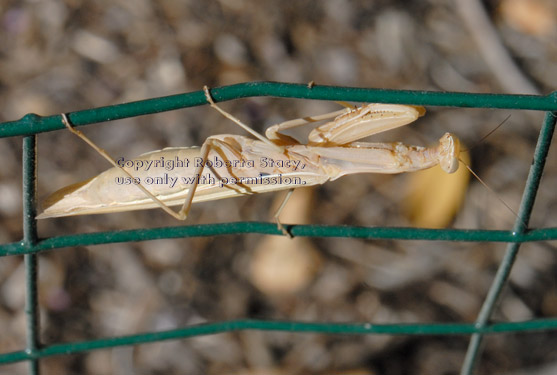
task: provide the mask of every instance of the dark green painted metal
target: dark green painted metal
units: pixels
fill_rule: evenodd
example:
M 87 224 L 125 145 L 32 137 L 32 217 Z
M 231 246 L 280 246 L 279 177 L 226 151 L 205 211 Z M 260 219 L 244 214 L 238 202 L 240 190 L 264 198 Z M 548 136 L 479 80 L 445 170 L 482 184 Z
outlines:
M 226 332 L 250 330 L 346 335 L 376 334 L 399 335 L 468 335 L 476 333 L 489 334 L 557 330 L 557 319 L 545 319 L 520 322 L 508 322 L 491 324 L 483 327 L 478 327 L 474 324 L 452 323 L 438 323 L 434 324 L 420 323 L 409 324 L 405 323 L 391 324 L 312 322 L 251 320 L 239 320 L 200 324 L 171 330 L 146 333 L 79 342 L 58 344 L 46 346 L 35 352 L 20 351 L 0 354 L 0 364 L 12 363 L 24 360 L 37 359 L 51 356 L 72 354 L 94 350 L 111 348 L 120 346 L 135 345 L 174 339 L 181 339 L 206 335 L 212 335 Z
M 547 112 L 539 136 L 534 155 L 534 159 L 529 172 L 518 213 L 513 229 L 517 233 L 523 233 L 526 231 L 531 215 L 547 157 L 554 133 L 557 117 L 557 113 Z M 507 247 L 506 251 L 476 321 L 476 326 L 481 328 L 487 325 L 516 259 L 521 243 L 510 243 Z M 483 336 L 480 332 L 471 336 L 470 342 L 461 371 L 461 375 L 471 375 L 477 362 L 478 357 Z
M 548 111 L 557 111 L 557 91 L 546 96 L 487 94 L 375 89 L 354 88 L 316 85 L 311 88 L 307 85 L 271 82 L 252 82 L 211 89 L 211 93 L 215 101 L 219 102 L 248 97 L 261 96 L 272 96 L 276 97 L 365 102 L 409 104 L 418 105 L 484 108 L 526 109 Z M 151 99 L 73 112 L 68 114 L 72 124 L 78 126 L 130 117 L 156 113 L 207 104 L 203 91 L 195 92 Z M 0 124 L 0 137 L 5 137 L 35 134 L 64 128 L 60 115 L 56 115 L 43 117 L 35 114 L 28 114 L 19 120 Z
M 37 242 L 36 209 L 36 172 L 37 168 L 36 163 L 36 135 L 23 137 L 23 154 L 22 158 L 23 164 L 23 226 L 24 232 L 23 239 L 23 243 L 26 247 L 33 248 Z M 27 335 L 26 346 L 26 353 L 32 354 L 37 352 L 40 346 L 40 339 L 38 297 L 38 255 L 35 253 L 29 253 L 24 256 L 24 260 L 26 276 L 26 299 L 25 308 Z M 32 358 L 29 361 L 29 373 L 33 375 L 40 375 L 40 364 L 38 359 Z
M 22 242 L 17 242 L 0 245 L 0 256 L 20 255 L 67 247 L 84 246 L 135 241 L 144 241 L 162 239 L 215 236 L 220 235 L 246 234 L 250 233 L 272 235 L 284 235 L 277 228 L 276 223 L 254 222 L 223 223 L 130 230 L 89 233 L 55 237 L 40 240 L 33 246 L 29 246 Z M 518 243 L 557 240 L 557 228 L 546 228 L 529 230 L 525 233 L 497 230 L 457 229 L 439 229 L 379 227 L 328 226 L 323 225 L 284 225 L 294 237 L 328 237 L 393 240 L 412 240 L 474 242 L 493 242 Z
M 476 322 L 472 324 L 400 324 L 382 325 L 351 323 L 314 323 L 244 320 L 197 325 L 172 330 L 72 343 L 41 346 L 39 335 L 39 317 L 37 289 L 38 252 L 66 247 L 159 239 L 252 233 L 282 235 L 274 223 L 243 222 L 79 234 L 41 239 L 37 238 L 36 217 L 36 165 L 35 134 L 64 128 L 60 115 L 42 117 L 31 113 L 20 120 L 0 124 L 0 137 L 24 135 L 23 153 L 24 239 L 19 242 L 0 245 L 0 256 L 24 254 L 26 271 L 26 312 L 28 332 L 26 350 L 0 354 L 0 364 L 29 360 L 31 374 L 39 374 L 39 359 L 44 357 L 82 352 L 92 350 L 232 331 L 255 329 L 259 330 L 343 334 L 444 335 L 472 335 L 470 348 L 462 370 L 463 375 L 470 373 L 477 360 L 482 337 L 486 334 L 549 330 L 557 330 L 557 319 L 490 324 L 489 319 L 517 255 L 520 244 L 525 242 L 557 240 L 557 228 L 527 228 L 555 124 L 557 109 L 557 92 L 544 96 L 480 94 L 351 88 L 324 86 L 314 86 L 269 82 L 258 82 L 234 85 L 210 90 L 216 102 L 254 96 L 268 96 L 311 99 L 483 108 L 530 109 L 556 112 L 547 114 L 538 142 L 517 220 L 513 230 L 439 229 L 330 226 L 314 225 L 287 226 L 293 236 L 319 237 L 343 237 L 371 239 L 423 240 L 477 242 L 507 242 L 509 246 Z M 70 120 L 77 126 L 207 104 L 203 92 L 189 93 L 69 113 Z

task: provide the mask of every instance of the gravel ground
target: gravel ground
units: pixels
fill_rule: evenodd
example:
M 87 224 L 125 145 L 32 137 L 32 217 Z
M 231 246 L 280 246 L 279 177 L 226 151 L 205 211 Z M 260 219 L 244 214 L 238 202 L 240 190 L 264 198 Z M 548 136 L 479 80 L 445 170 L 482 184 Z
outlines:
M 0 121 L 14 120 L 30 112 L 47 115 L 161 96 L 248 81 L 265 80 L 381 88 L 494 93 L 549 93 L 557 87 L 557 6 L 553 0 L 505 0 L 484 2 L 485 12 L 474 7 L 476 0 L 368 1 L 337 0 L 282 2 L 237 0 L 207 2 L 167 0 L 159 1 L 9 1 L 0 3 Z M 408 322 L 474 322 L 503 253 L 505 245 L 414 241 L 367 241 L 347 239 L 294 239 L 249 235 L 157 241 L 62 249 L 40 255 L 40 299 L 43 342 L 50 344 L 175 328 L 202 322 L 246 318 L 341 322 L 403 323 Z M 41 362 L 44 374 L 302 374 L 458 374 L 468 343 L 468 337 L 400 336 L 334 336 L 249 331 L 49 358 Z M 428 108 L 428 115 L 409 128 L 393 131 L 373 139 L 432 145 L 446 130 L 457 134 L 471 150 L 471 166 L 495 194 L 472 179 L 459 212 L 438 214 L 454 228 L 510 229 L 516 217 L 495 196 L 517 209 L 543 114 L 525 111 Z M 283 218 L 284 222 L 371 226 L 421 226 L 407 215 L 410 191 L 416 182 L 411 176 L 360 175 L 345 178 L 312 190 L 302 191 Z M 171 146 L 199 145 L 211 134 L 242 133 L 232 124 L 207 106 L 89 126 L 83 130 L 112 156 L 130 158 L 145 152 Z M 505 321 L 557 316 L 557 266 L 554 243 L 525 244 L 494 317 Z M 58 131 L 38 136 L 40 200 L 60 187 L 91 177 L 107 168 L 109 164 L 68 131 Z M 557 368 L 557 336 L 552 332 L 488 337 L 477 374 L 548 374 Z M 19 350 L 24 346 L 24 270 L 20 256 L 0 259 L 0 352 Z M 21 239 L 21 139 L 0 139 L 0 237 L 4 243 Z M 41 237 L 107 230 L 182 225 L 158 210 L 40 221 Z M 286 99 L 255 98 L 223 103 L 222 107 L 260 130 L 284 120 L 336 110 L 335 103 Z M 196 204 L 187 223 L 271 220 L 279 193 Z M 532 220 L 531 227 L 557 226 L 556 205 L 557 161 L 551 151 Z M 0 373 L 26 374 L 26 363 L 0 367 Z M 485 140 L 481 138 L 510 115 L 508 122 Z

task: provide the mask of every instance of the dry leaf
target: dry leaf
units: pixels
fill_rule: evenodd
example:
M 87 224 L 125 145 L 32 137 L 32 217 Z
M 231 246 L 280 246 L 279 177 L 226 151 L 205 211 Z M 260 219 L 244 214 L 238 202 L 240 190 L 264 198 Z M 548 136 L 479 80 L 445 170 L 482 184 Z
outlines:
M 449 225 L 458 211 L 464 199 L 469 181 L 470 175 L 467 169 L 461 165 L 457 172 L 452 174 L 448 174 L 442 170 L 439 166 L 410 174 L 407 186 L 408 190 L 404 204 L 404 211 L 409 220 L 417 227 L 438 228 L 442 228 Z M 470 160 L 468 153 L 462 153 L 460 157 L 469 166 Z
M 250 267 L 250 274 L 252 282 L 258 289 L 267 294 L 276 295 L 293 293 L 306 287 L 312 280 L 321 262 L 319 254 L 308 238 L 293 238 L 274 236 L 265 236 L 256 248 L 252 257 Z M 281 215 L 281 222 L 288 223 L 307 223 L 311 206 L 312 188 L 302 188 L 295 190 L 283 211 Z M 276 201 L 276 207 L 281 203 L 283 196 L 279 195 Z

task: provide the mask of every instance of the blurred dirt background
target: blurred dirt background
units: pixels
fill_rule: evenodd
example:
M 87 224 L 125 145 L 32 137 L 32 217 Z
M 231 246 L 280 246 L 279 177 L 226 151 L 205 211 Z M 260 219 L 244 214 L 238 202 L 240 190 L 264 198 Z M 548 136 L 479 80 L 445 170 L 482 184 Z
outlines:
M 504 0 L 479 3 L 475 0 L 367 1 L 336 0 L 281 2 L 247 0 L 195 1 L 61 0 L 5 1 L 0 2 L 0 121 L 15 120 L 30 112 L 47 115 L 185 92 L 246 81 L 263 80 L 381 88 L 502 93 L 549 93 L 557 87 L 557 4 L 552 0 Z M 474 322 L 504 250 L 505 245 L 412 241 L 366 241 L 346 239 L 286 239 L 249 235 L 157 241 L 62 249 L 40 255 L 42 339 L 46 344 L 169 329 L 196 323 L 245 318 L 340 322 L 402 323 L 407 322 Z M 42 369 L 45 374 L 352 374 L 458 374 L 468 343 L 468 337 L 343 336 L 250 332 L 240 332 L 44 359 Z M 419 220 L 424 211 L 439 209 L 436 198 L 408 198 L 425 177 L 364 175 L 348 177 L 315 189 L 303 191 L 289 203 L 283 222 L 372 226 L 417 226 L 446 225 L 456 228 L 511 229 L 515 216 L 478 182 L 472 179 L 458 213 L 440 209 L 437 224 Z M 374 139 L 433 145 L 446 130 L 457 134 L 471 150 L 471 166 L 506 203 L 517 210 L 543 113 L 522 111 L 428 108 L 428 115 L 410 127 L 382 135 Z M 144 152 L 171 146 L 200 145 L 208 135 L 243 132 L 206 106 L 82 128 L 92 139 L 114 156 L 131 158 Z M 557 316 L 556 256 L 554 243 L 524 244 L 494 319 L 521 320 Z M 557 372 L 557 334 L 550 332 L 487 337 L 477 374 L 544 374 Z M 109 167 L 106 161 L 67 131 L 39 135 L 39 199 L 68 184 L 91 177 Z M 0 352 L 24 348 L 24 273 L 21 256 L 0 259 Z M 21 239 L 21 139 L 0 139 L 0 237 L 4 243 Z M 182 225 L 158 210 L 56 219 L 38 223 L 41 237 L 107 230 Z M 337 110 L 335 103 L 254 97 L 221 105 L 261 132 L 265 127 L 289 119 Z M 188 224 L 251 220 L 272 221 L 273 201 L 283 197 L 278 193 L 199 204 L 192 209 Z M 556 226 L 557 163 L 552 150 L 530 226 Z M 456 207 L 465 177 L 454 183 L 437 174 L 433 178 Z M 26 374 L 27 364 L 0 367 L 1 374 Z M 506 124 L 483 142 L 479 139 L 511 114 Z M 430 202 L 418 211 L 412 205 L 416 200 Z

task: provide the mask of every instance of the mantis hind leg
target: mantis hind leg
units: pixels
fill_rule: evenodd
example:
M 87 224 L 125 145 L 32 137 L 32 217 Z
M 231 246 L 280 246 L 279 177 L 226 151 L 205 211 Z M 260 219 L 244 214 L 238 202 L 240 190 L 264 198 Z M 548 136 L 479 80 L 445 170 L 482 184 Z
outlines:
M 280 221 L 280 215 L 293 193 L 295 189 L 293 188 L 289 189 L 279 207 L 275 213 L 274 216 L 275 221 L 279 230 L 286 236 L 293 238 L 292 234 L 290 234 L 282 224 Z
M 209 137 L 204 143 L 201 148 L 200 155 L 202 161 L 196 168 L 193 175 L 194 179 L 192 184 L 189 188 L 183 205 L 178 214 L 185 219 L 187 216 L 192 205 L 196 190 L 205 168 L 209 157 L 209 154 L 212 148 L 218 149 L 220 147 L 227 147 L 227 144 L 218 138 Z M 286 205 L 294 190 L 295 189 L 290 189 L 287 193 L 281 204 L 277 210 L 274 216 L 278 228 L 284 235 L 292 238 L 292 236 L 281 223 L 279 218 L 282 211 Z M 216 171 L 210 167 L 215 176 L 220 179 L 220 177 Z M 238 195 L 243 193 L 238 188 Z M 235 189 L 233 186 L 225 186 Z
M 62 120 L 63 123 L 70 132 L 76 135 L 84 141 L 108 161 L 115 167 L 119 169 L 129 177 L 135 180 L 134 176 L 124 168 L 117 163 L 107 152 L 99 147 L 82 132 L 76 129 L 72 126 L 68 117 L 66 114 L 61 114 Z M 167 213 L 173 217 L 180 220 L 185 220 L 185 217 L 182 218 L 181 214 L 175 212 L 167 205 L 153 194 L 146 188 L 140 183 L 135 185 L 152 200 Z
M 182 220 L 186 219 L 194 199 L 195 192 L 198 186 L 204 170 L 206 166 L 209 155 L 212 148 L 217 149 L 220 147 L 227 147 L 226 143 L 216 138 L 208 137 L 205 141 L 201 147 L 200 154 L 201 162 L 194 171 L 193 176 L 194 178 L 192 183 L 189 188 L 183 204 L 181 208 L 178 213 L 183 219 Z M 221 181 L 221 178 L 217 172 L 211 167 L 209 167 L 212 171 L 215 176 Z

